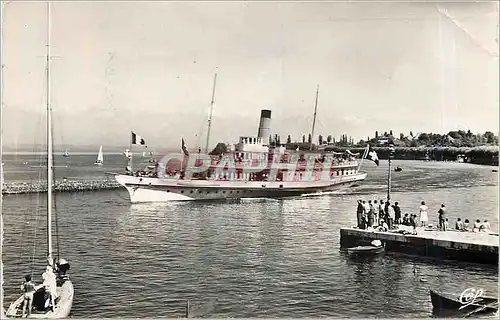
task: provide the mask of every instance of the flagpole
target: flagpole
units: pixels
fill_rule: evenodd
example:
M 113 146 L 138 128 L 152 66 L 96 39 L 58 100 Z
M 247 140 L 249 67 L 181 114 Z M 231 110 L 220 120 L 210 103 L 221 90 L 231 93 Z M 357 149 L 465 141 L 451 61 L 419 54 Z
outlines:
M 392 176 L 391 163 L 391 158 L 393 154 L 394 150 L 395 149 L 391 146 L 389 149 L 388 166 L 388 173 L 387 192 L 387 201 L 390 201 L 391 189 L 391 180 Z
M 367 145 L 367 147 L 365 149 L 359 165 L 358 168 L 358 172 L 361 168 L 363 163 L 365 158 L 366 158 L 369 148 L 369 145 Z
M 132 145 L 132 134 L 134 134 L 135 133 L 131 132 L 131 135 L 129 139 L 129 146 L 130 154 L 130 158 L 128 158 L 128 162 L 131 172 L 132 176 L 133 174 L 133 169 L 132 164 L 133 166 L 132 160 L 133 156 Z

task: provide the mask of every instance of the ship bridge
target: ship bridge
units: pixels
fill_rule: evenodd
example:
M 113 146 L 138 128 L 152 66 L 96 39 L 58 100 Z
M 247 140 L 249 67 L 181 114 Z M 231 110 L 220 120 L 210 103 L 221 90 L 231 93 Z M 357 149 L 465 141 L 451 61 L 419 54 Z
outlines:
M 235 153 L 243 153 L 243 159 L 260 159 L 262 160 L 267 159 L 269 151 L 269 146 L 265 145 L 262 137 L 246 136 L 240 136 L 239 141 L 235 146 Z

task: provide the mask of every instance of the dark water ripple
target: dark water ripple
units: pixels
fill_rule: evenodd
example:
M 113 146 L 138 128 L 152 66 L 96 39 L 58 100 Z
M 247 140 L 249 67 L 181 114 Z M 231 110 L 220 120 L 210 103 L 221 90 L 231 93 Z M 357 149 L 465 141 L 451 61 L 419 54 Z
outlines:
M 195 306 L 217 298 L 217 302 L 209 317 L 372 317 L 422 318 L 431 317 L 430 288 L 458 293 L 468 287 L 482 287 L 489 295 L 497 291 L 498 267 L 426 259 L 389 253 L 372 259 L 349 259 L 339 248 L 339 228 L 355 224 L 355 199 L 383 199 L 385 195 L 386 162 L 379 167 L 365 163 L 370 178 L 346 192 L 314 197 L 299 197 L 282 200 L 267 199 L 206 203 L 128 204 L 124 191 L 107 191 L 57 195 L 62 255 L 70 261 L 75 290 L 72 317 L 179 317 L 184 315 L 184 299 L 190 299 Z M 404 212 L 416 212 L 420 201 L 425 200 L 431 209 L 429 215 L 432 224 L 437 222 L 437 210 L 442 202 L 449 207 L 451 222 L 457 217 L 489 219 L 493 229 L 498 227 L 498 175 L 491 172 L 491 168 L 464 164 L 406 161 L 397 163 L 404 168 L 402 172 L 393 174 L 393 199 L 400 202 Z M 5 196 L 5 245 L 4 252 L 6 301 L 14 301 L 24 274 L 34 270 L 34 276 L 38 281 L 44 266 L 45 235 L 44 198 L 38 201 L 36 195 Z M 104 172 L 120 166 L 118 162 L 105 169 L 85 165 L 86 157 L 74 159 L 71 168 L 74 176 L 79 175 L 94 179 Z M 31 259 L 34 254 L 37 258 L 32 266 Z M 14 174 L 6 172 L 6 180 Z

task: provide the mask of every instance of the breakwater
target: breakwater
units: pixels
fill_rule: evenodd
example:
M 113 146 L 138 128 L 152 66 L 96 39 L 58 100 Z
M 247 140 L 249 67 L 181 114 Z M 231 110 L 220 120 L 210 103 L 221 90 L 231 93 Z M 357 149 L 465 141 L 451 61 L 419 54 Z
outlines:
M 115 189 L 123 187 L 115 181 L 110 179 L 111 180 L 83 180 L 73 181 L 69 180 L 65 181 L 55 181 L 53 187 L 54 192 L 70 192 L 93 191 Z M 41 182 L 25 182 L 5 183 L 2 192 L 3 195 L 47 192 L 47 184 L 42 180 Z
M 479 147 L 423 147 L 394 147 L 394 155 L 393 159 L 400 160 L 422 160 L 445 161 L 456 161 L 460 155 L 464 157 L 464 162 L 475 164 L 490 165 L 498 166 L 499 146 L 481 146 Z M 351 148 L 347 147 L 327 147 L 326 151 L 343 152 L 346 150 L 363 154 L 365 148 L 355 147 Z M 373 147 L 380 159 L 389 159 L 390 147 Z

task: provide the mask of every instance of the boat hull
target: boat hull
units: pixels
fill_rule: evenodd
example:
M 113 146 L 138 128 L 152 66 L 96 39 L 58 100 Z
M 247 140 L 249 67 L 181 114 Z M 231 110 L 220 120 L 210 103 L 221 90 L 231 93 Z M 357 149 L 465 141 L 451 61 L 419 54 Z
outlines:
M 348 248 L 348 250 L 347 250 L 349 254 L 358 255 L 374 255 L 379 254 L 385 251 L 385 248 L 382 246 L 375 247 L 373 246 L 357 246 L 359 247 Z
M 181 201 L 206 200 L 247 198 L 279 198 L 334 191 L 346 188 L 365 179 L 367 174 L 365 173 L 360 173 L 326 181 L 316 181 L 312 182 L 302 181 L 283 182 L 277 181 L 237 181 L 195 180 L 174 180 L 144 177 L 138 177 L 127 175 L 119 175 L 115 176 L 116 181 L 126 188 L 129 194 L 132 203 L 156 202 Z
M 56 301 L 56 307 L 53 311 L 51 310 L 45 312 L 43 311 L 33 311 L 28 319 L 56 319 L 67 318 L 70 314 L 72 307 L 74 294 L 74 290 L 72 282 L 70 280 L 66 280 L 60 287 L 57 287 L 57 292 L 59 297 Z M 22 314 L 22 311 L 24 299 L 24 295 L 23 295 L 11 304 L 6 314 L 7 318 L 20 318 Z M 35 296 L 34 303 L 37 299 Z

